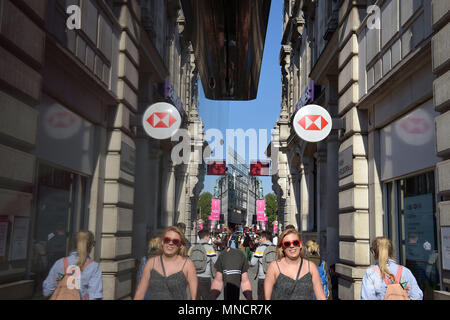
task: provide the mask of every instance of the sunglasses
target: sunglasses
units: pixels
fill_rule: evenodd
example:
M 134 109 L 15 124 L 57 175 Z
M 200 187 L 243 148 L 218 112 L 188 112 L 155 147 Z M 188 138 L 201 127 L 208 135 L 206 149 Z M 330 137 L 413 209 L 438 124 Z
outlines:
M 181 240 L 179 239 L 173 239 L 168 237 L 164 237 L 163 239 L 163 243 L 165 244 L 169 244 L 171 243 L 177 246 L 181 245 Z
M 289 248 L 292 244 L 295 247 L 300 247 L 301 242 L 299 240 L 296 240 L 292 241 L 284 241 L 282 244 L 284 248 Z

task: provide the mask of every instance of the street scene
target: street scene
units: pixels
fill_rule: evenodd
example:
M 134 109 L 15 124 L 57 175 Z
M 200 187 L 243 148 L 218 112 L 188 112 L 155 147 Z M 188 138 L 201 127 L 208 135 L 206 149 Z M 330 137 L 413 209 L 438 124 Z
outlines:
M 450 300 L 450 0 L 91 0 L 0 0 L 0 300 L 200 300 L 204 301 L 305 300 Z

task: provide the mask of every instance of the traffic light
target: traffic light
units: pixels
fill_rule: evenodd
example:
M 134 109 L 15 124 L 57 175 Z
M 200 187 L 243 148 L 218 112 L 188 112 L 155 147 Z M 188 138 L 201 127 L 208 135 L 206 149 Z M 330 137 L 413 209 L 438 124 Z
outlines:
M 225 175 L 227 170 L 225 161 L 211 161 L 208 163 L 207 170 L 207 175 Z
M 268 161 L 252 161 L 250 165 L 250 176 L 269 176 L 270 174 L 269 170 L 270 164 Z

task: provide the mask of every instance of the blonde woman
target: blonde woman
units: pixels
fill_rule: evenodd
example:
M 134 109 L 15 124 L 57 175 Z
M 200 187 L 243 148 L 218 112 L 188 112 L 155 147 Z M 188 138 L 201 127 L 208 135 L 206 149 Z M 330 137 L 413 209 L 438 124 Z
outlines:
M 321 259 L 319 245 L 316 241 L 312 240 L 308 240 L 305 245 L 306 245 L 306 258 L 311 261 L 317 266 L 321 280 L 324 292 L 327 299 L 332 299 L 331 290 L 332 290 L 331 285 L 331 279 L 328 266 L 325 261 Z
M 172 226 L 165 230 L 161 240 L 162 254 L 149 259 L 145 266 L 141 279 L 134 298 L 136 300 L 144 300 L 147 290 L 149 291 L 149 300 L 187 300 L 187 286 L 189 286 L 190 295 L 194 301 L 197 293 L 198 280 L 194 263 L 189 259 L 185 257 L 187 250 L 185 237 L 179 228 Z
M 422 291 L 419 287 L 415 278 L 409 269 L 399 265 L 392 259 L 394 255 L 394 250 L 393 245 L 390 239 L 383 237 L 377 237 L 372 243 L 371 252 L 376 261 L 376 265 L 372 266 L 367 269 L 363 278 L 362 285 L 361 300 L 384 300 L 387 288 L 387 283 L 399 283 L 406 292 L 411 300 L 423 300 L 423 295 Z
M 162 254 L 162 248 L 161 241 L 162 241 L 160 237 L 154 237 L 149 241 L 148 248 L 148 253 L 142 258 L 138 271 L 137 281 L 138 285 L 141 279 L 144 268 L 148 260 L 153 257 L 158 256 Z M 148 290 L 145 296 L 145 300 L 148 300 L 149 293 Z
M 326 300 L 321 281 L 316 265 L 312 262 L 304 259 L 302 252 L 301 234 L 295 229 L 286 229 L 280 236 L 277 246 L 277 251 L 278 259 L 270 264 L 268 268 L 264 284 L 265 300 L 313 300 L 314 295 L 320 300 Z
M 67 273 L 72 274 L 67 270 L 75 270 L 79 267 L 80 287 L 81 300 L 97 300 L 103 298 L 102 287 L 102 273 L 99 267 L 99 264 L 95 262 L 90 258 L 89 253 L 95 245 L 95 242 L 93 233 L 89 231 L 81 231 L 76 233 L 72 241 L 72 249 L 70 254 L 67 258 L 62 258 L 55 262 L 43 284 L 43 293 L 46 297 L 51 296 L 56 289 L 58 281 L 62 280 Z M 79 274 L 76 270 L 74 274 Z

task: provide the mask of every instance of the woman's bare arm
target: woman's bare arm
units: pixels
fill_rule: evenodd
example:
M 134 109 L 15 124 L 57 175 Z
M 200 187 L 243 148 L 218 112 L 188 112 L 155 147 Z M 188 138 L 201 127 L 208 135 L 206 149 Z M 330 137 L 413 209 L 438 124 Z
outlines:
M 317 300 L 326 300 L 326 298 L 325 294 L 323 290 L 322 284 L 318 270 L 316 266 L 313 262 L 309 261 L 308 261 L 312 278 L 314 293 L 316 297 Z
M 270 300 L 272 295 L 273 287 L 275 283 L 277 275 L 277 269 L 275 264 L 276 262 L 274 261 L 272 262 L 271 262 L 267 270 L 267 271 L 264 283 L 264 292 L 265 298 L 266 300 Z
M 198 287 L 198 279 L 197 274 L 194 263 L 193 263 L 191 259 L 188 259 L 186 263 L 186 276 L 189 287 L 191 298 L 192 300 L 196 300 Z

